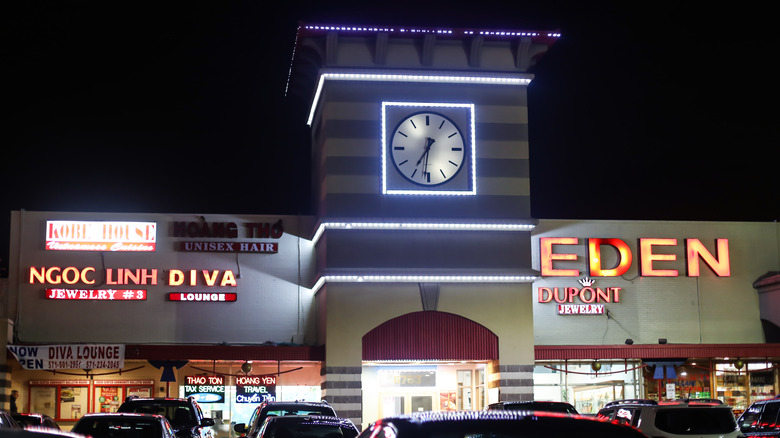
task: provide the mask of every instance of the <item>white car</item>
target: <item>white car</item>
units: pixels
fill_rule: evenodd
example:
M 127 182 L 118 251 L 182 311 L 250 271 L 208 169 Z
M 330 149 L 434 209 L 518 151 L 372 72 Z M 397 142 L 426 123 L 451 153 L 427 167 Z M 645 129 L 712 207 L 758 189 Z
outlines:
M 596 417 L 634 426 L 648 436 L 655 438 L 730 438 L 745 438 L 737 426 L 732 408 L 717 399 L 695 400 L 684 399 L 675 401 L 659 402 L 652 400 L 621 400 L 608 403 L 599 411 Z

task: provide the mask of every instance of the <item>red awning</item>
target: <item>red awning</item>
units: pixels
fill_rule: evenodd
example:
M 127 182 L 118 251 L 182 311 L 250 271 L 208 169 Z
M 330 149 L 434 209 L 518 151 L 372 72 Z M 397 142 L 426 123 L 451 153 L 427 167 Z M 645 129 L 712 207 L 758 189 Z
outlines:
M 325 351 L 324 347 L 261 345 L 256 346 L 204 345 L 139 345 L 127 344 L 125 348 L 125 360 L 135 359 L 152 360 L 229 360 L 244 361 L 251 360 L 255 361 L 268 360 L 295 361 L 324 361 Z
M 555 345 L 535 346 L 535 361 L 550 360 L 640 359 L 685 358 L 762 358 L 780 358 L 780 344 L 651 344 L 649 345 L 595 345 L 585 346 Z

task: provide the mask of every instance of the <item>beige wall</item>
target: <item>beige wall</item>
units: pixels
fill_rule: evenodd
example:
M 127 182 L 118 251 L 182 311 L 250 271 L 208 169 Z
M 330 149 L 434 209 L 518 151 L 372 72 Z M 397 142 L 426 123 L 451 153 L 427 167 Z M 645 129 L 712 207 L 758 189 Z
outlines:
M 629 337 L 637 344 L 656 344 L 659 338 L 667 338 L 669 343 L 759 343 L 764 341 L 757 294 L 751 284 L 760 276 L 778 267 L 777 225 L 769 223 L 629 221 L 580 221 L 544 220 L 535 228 L 532 244 L 534 269 L 540 269 L 539 237 L 579 237 L 579 245 L 562 247 L 559 252 L 576 252 L 577 262 L 556 262 L 557 268 L 573 268 L 581 270 L 581 276 L 539 278 L 534 285 L 534 329 L 536 345 L 621 344 Z M 555 303 L 539 303 L 536 295 L 539 287 L 581 287 L 577 280 L 587 275 L 587 241 L 588 237 L 619 238 L 628 244 L 634 256 L 632 267 L 621 277 L 597 278 L 594 287 L 621 287 L 620 302 L 606 304 L 611 315 L 573 316 L 557 315 Z M 702 267 L 701 277 L 686 276 L 684 242 L 686 238 L 697 238 L 714 254 L 714 239 L 729 239 L 731 276 L 718 278 L 708 267 Z M 639 276 L 637 241 L 641 238 L 677 238 L 678 246 L 658 249 L 657 253 L 676 254 L 677 262 L 661 262 L 659 267 L 678 269 L 679 277 L 662 278 Z M 609 257 L 609 251 L 604 251 L 604 267 L 611 267 Z
M 361 344 L 363 335 L 384 322 L 404 314 L 423 310 L 417 283 L 402 284 L 328 284 L 327 289 L 327 311 L 326 360 L 328 366 L 360 366 L 362 357 Z M 485 326 L 499 337 L 500 361 L 512 364 L 533 364 L 533 349 L 531 284 L 441 284 L 437 310 L 460 315 Z

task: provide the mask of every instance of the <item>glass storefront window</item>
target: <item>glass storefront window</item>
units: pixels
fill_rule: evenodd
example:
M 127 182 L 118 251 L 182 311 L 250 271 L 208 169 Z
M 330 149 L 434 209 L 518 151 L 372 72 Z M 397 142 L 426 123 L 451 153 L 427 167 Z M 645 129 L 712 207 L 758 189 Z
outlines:
M 363 401 L 363 421 L 369 423 L 383 417 L 419 411 L 483 410 L 486 405 L 487 397 L 487 362 L 465 362 L 448 364 L 434 363 L 415 363 L 375 364 L 364 363 L 362 377 Z
M 746 409 L 748 404 L 747 389 L 747 374 L 745 371 L 744 366 L 740 369 L 736 368 L 733 363 L 720 363 L 715 365 L 715 377 L 716 397 L 733 408 L 736 413 L 741 413 Z
M 592 370 L 590 362 L 559 362 L 537 363 L 534 369 L 534 400 L 562 401 L 570 403 L 582 414 L 594 414 L 609 401 L 627 398 L 640 398 L 642 381 L 637 370 L 640 365 L 638 361 L 618 362 L 602 361 L 598 372 Z
M 776 377 L 776 370 L 771 363 L 748 363 L 747 367 L 749 375 L 749 390 L 750 402 L 772 398 L 776 396 L 776 389 L 775 385 Z

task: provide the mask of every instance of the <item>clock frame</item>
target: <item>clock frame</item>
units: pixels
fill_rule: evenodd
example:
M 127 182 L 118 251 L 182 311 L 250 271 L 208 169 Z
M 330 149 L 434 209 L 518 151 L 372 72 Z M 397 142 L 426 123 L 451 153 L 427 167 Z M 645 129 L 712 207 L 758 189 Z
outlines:
M 382 150 L 383 194 L 392 194 L 475 195 L 476 191 L 474 180 L 474 104 L 436 103 L 382 102 Z

